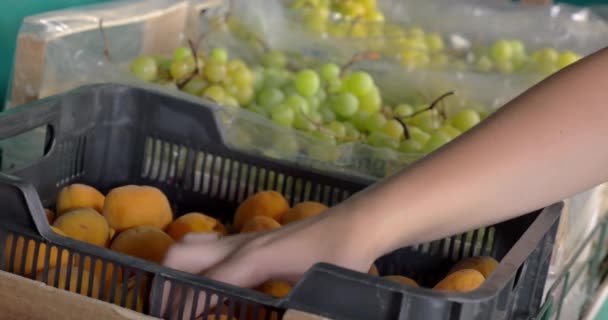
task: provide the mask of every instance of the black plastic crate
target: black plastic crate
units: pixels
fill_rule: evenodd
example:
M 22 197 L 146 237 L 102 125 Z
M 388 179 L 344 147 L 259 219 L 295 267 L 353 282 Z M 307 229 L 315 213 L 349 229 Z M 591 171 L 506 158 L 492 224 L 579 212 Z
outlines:
M 198 276 L 180 272 L 102 248 L 58 236 L 50 231 L 42 206 L 52 206 L 58 191 L 67 184 L 78 182 L 93 185 L 104 193 L 116 186 L 127 184 L 141 184 L 157 186 L 167 194 L 177 215 L 191 211 L 201 211 L 227 222 L 240 202 L 248 196 L 263 189 L 274 189 L 283 193 L 292 204 L 303 200 L 314 200 L 333 205 L 369 185 L 373 181 L 315 170 L 293 163 L 269 159 L 227 148 L 218 126 L 216 105 L 203 106 L 193 100 L 183 100 L 148 89 L 107 84 L 84 87 L 10 111 L 0 117 L 0 141 L 35 129 L 46 128 L 45 156 L 30 164 L 15 168 L 0 176 L 0 200 L 2 204 L 0 233 L 1 267 L 25 276 L 24 255 L 27 246 L 16 247 L 14 239 L 21 238 L 31 242 L 36 251 L 42 248 L 44 253 L 32 255 L 45 263 L 40 275 L 28 275 L 46 282 L 50 247 L 62 249 L 77 275 L 76 289 L 83 294 L 136 309 L 136 293 L 126 300 L 127 278 L 134 275 L 130 284 L 145 298 L 145 313 L 159 317 L 163 283 L 171 282 L 170 300 L 179 299 L 178 287 L 197 295 L 204 294 L 224 300 L 230 315 L 248 308 L 267 308 L 265 319 L 277 319 L 288 307 L 340 319 L 526 319 L 540 306 L 561 208 L 559 204 L 489 227 L 426 244 L 400 249 L 379 259 L 377 263 L 381 274 L 401 274 L 432 286 L 459 258 L 476 255 L 490 255 L 500 260 L 500 265 L 478 290 L 461 294 L 440 292 L 410 287 L 327 264 L 318 264 L 311 268 L 285 299 L 274 299 L 257 292 L 232 286 Z M 81 271 L 84 263 L 100 264 L 103 274 L 111 274 L 102 288 L 82 287 L 87 280 Z M 20 268 L 14 269 L 16 256 L 22 256 Z M 187 316 L 196 306 L 182 310 Z M 11 237 L 12 245 L 7 247 L 7 237 Z M 210 312 L 219 312 L 206 309 L 203 318 Z

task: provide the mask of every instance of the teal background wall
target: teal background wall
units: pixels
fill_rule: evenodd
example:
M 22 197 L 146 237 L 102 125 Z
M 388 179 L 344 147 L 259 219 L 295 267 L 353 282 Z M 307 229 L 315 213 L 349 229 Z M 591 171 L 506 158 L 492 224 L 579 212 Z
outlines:
M 17 0 L 13 1 L 9 0 L 0 0 L 0 110 L 2 110 L 4 104 L 9 77 L 13 63 L 16 38 L 19 28 L 24 17 L 43 12 L 61 9 L 74 6 L 78 6 L 111 1 L 112 0 Z

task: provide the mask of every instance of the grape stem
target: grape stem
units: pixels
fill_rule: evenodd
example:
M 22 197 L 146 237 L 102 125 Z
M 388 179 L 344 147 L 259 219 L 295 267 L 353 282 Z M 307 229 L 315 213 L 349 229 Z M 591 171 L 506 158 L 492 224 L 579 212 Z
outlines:
M 356 16 L 352 21 L 349 27 L 348 35 L 351 37 L 353 36 L 353 30 L 356 24 L 358 24 L 361 20 L 362 17 L 360 16 Z
M 395 117 L 394 119 L 402 126 L 404 130 L 404 134 L 405 140 L 409 140 L 411 137 L 407 124 L 400 119 L 401 118 Z
M 333 132 L 331 130 L 327 129 L 320 124 L 317 123 L 310 118 L 304 113 L 303 112 L 299 112 L 300 116 L 301 115 L 318 130 L 327 134 L 333 137 L 333 138 L 337 138 Z
M 434 100 L 433 100 L 429 106 L 429 107 L 422 109 L 414 113 L 407 117 L 407 118 L 411 118 L 417 115 L 429 110 L 436 109 L 437 104 L 442 101 L 447 97 L 455 94 L 454 90 L 441 95 Z M 437 109 L 439 113 L 443 119 L 446 119 L 446 116 L 444 110 L 441 110 Z
M 195 65 L 195 74 L 199 74 L 200 69 L 199 67 L 199 63 L 197 54 L 197 50 L 192 40 L 190 39 L 187 40 L 187 41 L 191 50 L 192 55 L 194 59 Z
M 99 18 L 99 22 L 98 22 L 100 34 L 101 34 L 103 45 L 103 51 L 104 55 L 108 61 L 112 61 L 110 54 L 109 47 L 107 39 L 103 25 L 103 18 Z

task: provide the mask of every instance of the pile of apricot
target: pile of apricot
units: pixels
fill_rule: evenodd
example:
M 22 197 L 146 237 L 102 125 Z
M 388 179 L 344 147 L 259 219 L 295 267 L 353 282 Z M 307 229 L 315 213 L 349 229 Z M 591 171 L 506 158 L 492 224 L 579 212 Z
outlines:
M 274 191 L 261 191 L 249 197 L 237 207 L 231 224 L 225 225 L 217 219 L 202 212 L 191 212 L 175 218 L 169 200 L 160 189 L 150 186 L 127 185 L 112 189 L 105 195 L 93 187 L 83 184 L 73 184 L 61 189 L 56 202 L 56 213 L 45 208 L 47 218 L 53 231 L 60 235 L 68 237 L 156 263 L 161 263 L 169 247 L 190 233 L 215 233 L 222 235 L 241 233 L 263 232 L 280 228 L 286 224 L 310 218 L 323 212 L 329 208 L 322 203 L 310 201 L 301 202 L 292 207 L 281 193 Z M 82 284 L 79 293 L 86 294 L 92 282 L 93 297 L 97 298 L 101 281 L 110 281 L 114 270 L 111 264 L 107 264 L 106 275 L 102 280 L 102 261 L 92 267 L 89 259 L 80 264 L 76 256 L 75 266 L 80 266 L 82 270 L 72 268 L 70 288 L 65 288 L 67 268 L 61 268 L 57 274 L 55 269 L 67 264 L 67 252 L 63 252 L 60 259 L 57 247 L 50 249 L 48 283 L 53 284 L 58 273 L 60 287 L 75 292 L 78 274 L 82 274 Z M 473 290 L 480 286 L 499 263 L 491 257 L 472 257 L 459 262 L 433 289 L 445 291 L 462 292 Z M 24 275 L 29 276 L 35 269 L 39 279 L 44 268 L 46 246 L 43 242 L 39 246 L 37 262 L 34 267 L 35 243 L 29 242 L 25 255 Z M 259 291 L 276 298 L 288 296 L 293 284 L 280 280 L 270 280 L 257 287 Z M 13 268 L 21 270 L 24 239 L 19 237 L 16 246 Z M 419 286 L 414 280 L 400 275 L 383 275 L 385 279 L 411 286 Z M 127 302 L 133 298 L 133 283 L 128 283 Z M 12 248 L 13 237 L 9 236 L 5 251 L 8 255 Z M 143 296 L 138 296 L 136 310 L 143 311 Z M 368 274 L 380 276 L 376 267 L 372 265 Z M 123 295 L 119 291 L 111 302 L 118 303 Z

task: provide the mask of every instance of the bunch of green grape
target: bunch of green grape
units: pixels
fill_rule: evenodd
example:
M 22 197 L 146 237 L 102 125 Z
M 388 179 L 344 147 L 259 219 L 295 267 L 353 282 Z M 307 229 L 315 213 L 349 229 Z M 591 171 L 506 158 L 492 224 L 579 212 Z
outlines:
M 224 106 L 234 107 L 238 106 L 264 116 L 281 126 L 305 132 L 316 139 L 322 140 L 326 146 L 350 142 L 363 142 L 375 147 L 388 148 L 403 152 L 423 155 L 433 151 L 477 124 L 483 117 L 474 109 L 465 109 L 449 118 L 430 102 L 401 103 L 391 106 L 383 100 L 380 91 L 371 75 L 361 71 L 352 71 L 333 63 L 322 64 L 314 68 L 295 70 L 289 70 L 286 56 L 282 52 L 273 50 L 265 53 L 260 59 L 261 65 L 249 66 L 239 59 L 230 60 L 225 49 L 214 48 L 209 55 L 198 53 L 195 63 L 193 51 L 187 48 L 177 48 L 172 58 L 141 56 L 132 61 L 131 70 L 134 75 L 143 80 L 171 86 L 190 94 L 208 98 Z M 284 136 L 277 139 L 275 147 L 283 149 L 284 153 L 296 153 L 299 147 L 294 137 Z M 318 158 L 327 158 L 327 150 L 313 145 L 304 151 Z
M 507 74 L 515 72 L 530 72 L 546 76 L 566 67 L 580 59 L 580 55 L 570 50 L 560 52 L 552 48 L 540 49 L 529 55 L 523 42 L 515 39 L 502 39 L 488 45 L 476 44 L 469 52 L 455 49 L 446 45 L 443 35 L 437 32 L 429 31 L 417 26 L 406 27 L 386 21 L 373 0 L 348 0 L 344 1 L 314 0 L 294 0 L 291 4 L 291 8 L 298 9 L 299 15 L 308 28 L 324 37 L 366 39 L 362 42 L 358 41 L 359 50 L 373 50 L 398 61 L 408 68 L 423 69 L 447 69 L 468 70 L 486 73 L 491 72 Z
M 176 88 L 184 92 L 209 99 L 219 104 L 231 107 L 236 107 L 249 104 L 254 99 L 254 74 L 242 60 L 235 59 L 229 60 L 227 51 L 222 48 L 214 48 L 208 55 L 201 51 L 196 52 L 186 47 L 181 47 L 176 50 L 171 58 L 160 56 L 141 56 L 133 60 L 130 67 L 131 72 L 141 80 L 157 83 Z

